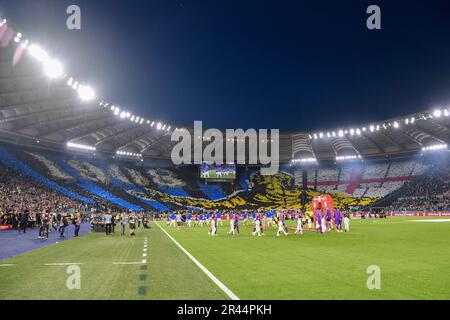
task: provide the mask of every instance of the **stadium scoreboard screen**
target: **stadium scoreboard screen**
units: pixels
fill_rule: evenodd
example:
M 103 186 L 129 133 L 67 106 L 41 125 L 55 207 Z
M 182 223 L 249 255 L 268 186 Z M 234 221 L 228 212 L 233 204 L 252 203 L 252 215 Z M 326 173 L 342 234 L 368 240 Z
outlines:
M 224 164 L 220 165 L 214 164 L 204 164 L 206 163 L 200 165 L 200 175 L 202 179 L 211 180 L 234 180 L 236 177 L 236 164 Z

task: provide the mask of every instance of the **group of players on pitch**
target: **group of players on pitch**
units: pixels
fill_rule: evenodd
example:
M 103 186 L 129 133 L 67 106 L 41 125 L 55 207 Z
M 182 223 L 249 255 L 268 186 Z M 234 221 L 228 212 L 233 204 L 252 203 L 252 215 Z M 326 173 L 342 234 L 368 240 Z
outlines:
M 240 235 L 239 224 L 246 225 L 250 222 L 253 226 L 252 236 L 264 236 L 264 230 L 268 227 L 277 227 L 277 237 L 283 234 L 286 236 L 291 235 L 285 220 L 295 220 L 296 224 L 295 231 L 295 235 L 303 235 L 304 228 L 309 231 L 316 231 L 322 233 L 328 232 L 334 230 L 338 232 L 350 232 L 350 220 L 348 214 L 342 214 L 340 210 L 323 209 L 325 210 L 316 210 L 315 215 L 311 210 L 304 213 L 300 210 L 277 210 L 250 212 L 245 210 L 241 212 L 234 211 L 223 214 L 217 210 L 210 212 L 202 212 L 194 213 L 190 211 L 183 211 L 173 212 L 166 216 L 166 223 L 169 228 L 194 227 L 210 226 L 208 233 L 211 236 L 216 236 L 218 232 L 218 226 L 223 225 L 223 221 L 229 221 L 230 227 L 228 235 L 233 236 Z

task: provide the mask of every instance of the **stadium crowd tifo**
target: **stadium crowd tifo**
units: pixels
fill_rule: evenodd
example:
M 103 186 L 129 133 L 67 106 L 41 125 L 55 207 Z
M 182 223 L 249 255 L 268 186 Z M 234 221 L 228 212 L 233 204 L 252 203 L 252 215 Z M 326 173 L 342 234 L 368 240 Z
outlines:
M 0 31 L 0 299 L 235 299 L 449 299 L 450 175 L 448 142 L 450 138 L 450 106 L 346 128 L 331 128 L 320 131 L 281 132 L 279 138 L 279 172 L 272 175 L 263 175 L 259 164 L 230 164 L 174 165 L 171 160 L 173 130 L 192 129 L 133 114 L 95 96 L 94 91 L 66 73 L 42 48 L 25 39 L 3 20 Z M 67 266 L 78 266 L 83 276 L 71 289 L 67 284 Z M 367 279 L 373 265 L 381 271 L 381 286 L 371 287 Z M 210 144 L 210 136 L 199 137 L 204 145 Z M 246 145 L 246 155 L 251 152 L 252 145 Z

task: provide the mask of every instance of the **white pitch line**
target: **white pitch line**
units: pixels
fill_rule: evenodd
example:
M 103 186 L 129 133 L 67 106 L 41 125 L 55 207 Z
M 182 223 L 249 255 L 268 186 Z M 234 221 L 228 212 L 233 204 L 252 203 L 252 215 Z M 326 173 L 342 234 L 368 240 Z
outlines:
M 114 265 L 130 265 L 143 264 L 143 262 L 113 262 Z
M 145 260 L 144 258 L 142 261 L 143 264 L 146 264 L 147 262 L 146 258 Z
M 146 252 L 147 250 L 147 248 L 144 248 L 143 251 Z
M 146 257 L 148 255 L 145 253 L 143 253 L 143 257 Z
M 43 264 L 46 266 L 62 266 L 75 265 L 79 265 L 83 263 L 50 263 L 48 264 Z
M 15 264 L 0 264 L 0 267 L 10 267 L 15 266 Z
M 228 288 L 217 278 L 207 269 L 181 245 L 165 230 L 157 223 L 155 222 L 156 225 L 179 247 L 197 266 L 216 284 L 219 288 L 223 290 L 228 297 L 233 300 L 240 300 L 238 296 L 237 296 Z
M 450 222 L 450 219 L 431 219 L 427 220 L 408 220 L 408 222 L 418 222 L 433 223 L 437 223 Z

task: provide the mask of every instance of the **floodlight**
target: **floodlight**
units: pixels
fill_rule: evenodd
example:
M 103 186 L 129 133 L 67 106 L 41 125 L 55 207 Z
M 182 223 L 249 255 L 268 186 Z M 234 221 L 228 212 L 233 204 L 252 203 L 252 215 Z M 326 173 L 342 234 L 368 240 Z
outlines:
M 31 45 L 29 48 L 28 52 L 35 58 L 39 61 L 43 62 L 44 61 L 48 59 L 48 55 L 42 48 L 37 45 Z
M 63 68 L 60 62 L 56 60 L 52 59 L 48 59 L 44 61 L 44 71 L 47 76 L 52 79 L 55 79 L 61 77 L 63 73 Z
M 78 89 L 79 97 L 80 95 L 81 100 L 86 101 L 90 101 L 94 99 L 95 97 L 95 93 L 93 89 L 88 86 L 82 85 L 80 85 Z

